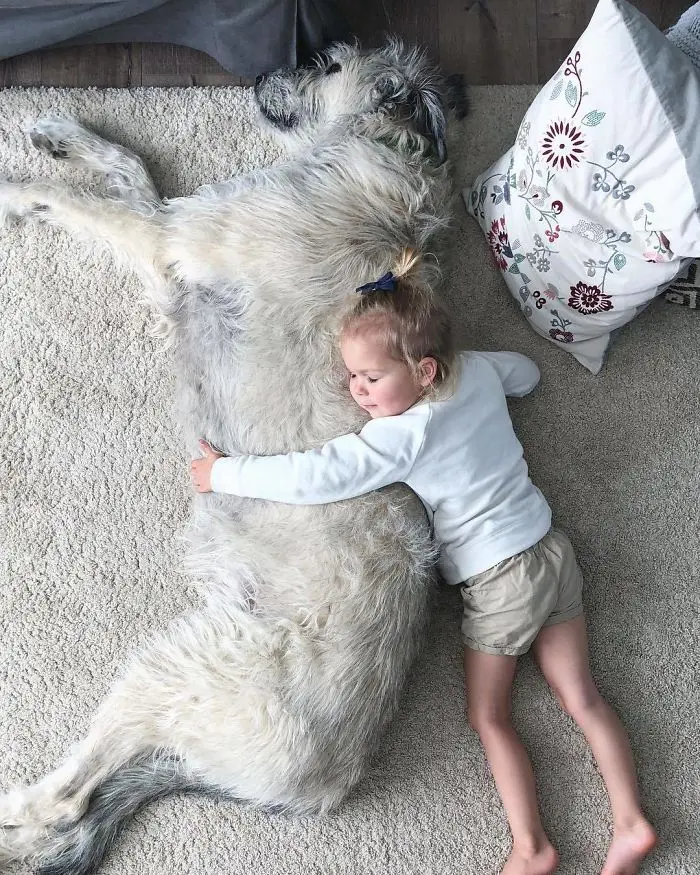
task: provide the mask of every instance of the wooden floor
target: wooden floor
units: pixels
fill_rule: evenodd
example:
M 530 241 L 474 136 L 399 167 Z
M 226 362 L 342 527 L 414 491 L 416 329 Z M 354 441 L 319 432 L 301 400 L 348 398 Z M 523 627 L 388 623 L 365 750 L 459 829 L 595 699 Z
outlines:
M 432 59 L 448 73 L 463 73 L 471 84 L 505 84 L 547 82 L 587 24 L 596 0 L 337 0 L 352 29 L 366 47 L 381 42 L 384 33 L 395 33 L 410 43 L 424 45 Z M 73 47 L 31 53 L 0 62 L 0 86 L 121 87 L 191 85 L 250 84 L 225 70 L 216 62 L 201 52 L 177 46 L 153 44 L 117 44 Z M 674 22 L 693 0 L 636 0 L 636 5 L 662 30 Z

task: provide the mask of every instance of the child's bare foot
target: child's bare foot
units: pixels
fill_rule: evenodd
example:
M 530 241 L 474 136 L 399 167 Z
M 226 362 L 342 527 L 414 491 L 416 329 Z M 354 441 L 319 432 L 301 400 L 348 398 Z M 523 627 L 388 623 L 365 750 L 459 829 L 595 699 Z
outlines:
M 640 819 L 637 823 L 624 829 L 615 830 L 606 860 L 600 875 L 636 875 L 642 861 L 657 844 L 657 836 L 652 826 L 645 819 Z
M 550 875 L 555 872 L 559 861 L 558 855 L 552 844 L 547 844 L 534 851 L 525 852 L 514 847 L 501 875 Z

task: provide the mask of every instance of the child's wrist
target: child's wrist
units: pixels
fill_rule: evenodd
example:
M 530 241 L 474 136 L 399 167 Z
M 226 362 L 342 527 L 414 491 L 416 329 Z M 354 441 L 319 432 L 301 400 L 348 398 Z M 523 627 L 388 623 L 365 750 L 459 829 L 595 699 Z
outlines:
M 215 472 L 216 464 L 219 460 L 217 457 L 212 463 L 209 474 L 210 487 L 211 491 L 216 491 L 215 476 Z
M 209 475 L 210 484 L 210 488 L 212 492 L 217 492 L 221 490 L 217 488 L 216 475 L 217 464 L 226 457 L 220 456 L 213 461 L 210 471 L 210 477 Z

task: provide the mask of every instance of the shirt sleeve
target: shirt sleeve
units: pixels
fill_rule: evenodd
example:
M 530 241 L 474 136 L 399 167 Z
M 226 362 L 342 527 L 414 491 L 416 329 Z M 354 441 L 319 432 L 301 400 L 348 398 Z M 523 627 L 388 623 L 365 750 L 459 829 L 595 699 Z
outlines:
M 478 355 L 488 361 L 497 373 L 502 383 L 504 392 L 507 396 L 516 397 L 522 397 L 533 391 L 540 379 L 540 372 L 538 366 L 529 358 L 521 354 L 513 352 L 479 352 Z
M 211 468 L 212 491 L 297 505 L 309 505 L 329 503 L 360 496 L 379 488 L 405 479 L 412 468 L 421 445 L 424 429 L 407 428 L 396 416 L 370 420 L 359 434 L 347 434 L 334 439 L 317 449 L 270 456 L 229 456 L 218 459 Z

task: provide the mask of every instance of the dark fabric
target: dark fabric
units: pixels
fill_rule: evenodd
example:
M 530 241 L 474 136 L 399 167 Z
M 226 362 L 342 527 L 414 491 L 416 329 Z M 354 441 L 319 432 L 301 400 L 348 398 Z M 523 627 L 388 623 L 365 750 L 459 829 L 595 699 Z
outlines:
M 332 0 L 109 0 L 99 3 L 63 2 L 59 0 L 30 0 L 19 5 L 0 0 L 0 59 L 51 46 L 92 43 L 141 42 L 173 43 L 206 52 L 232 73 L 249 78 L 279 67 L 295 67 L 331 41 L 348 38 L 347 26 Z
M 91 3 L 51 1 L 38 2 L 34 0 L 21 3 L 10 3 L 0 0 L 0 58 L 6 58 L 56 44 L 120 20 L 166 4 L 168 0 L 118 0 L 114 2 Z

